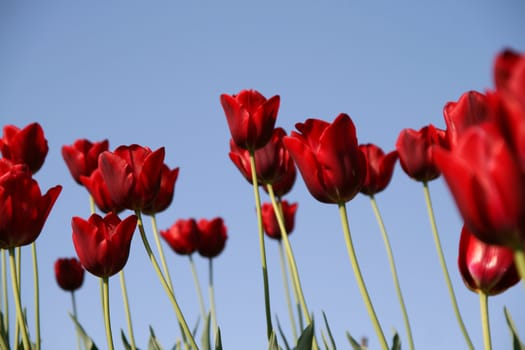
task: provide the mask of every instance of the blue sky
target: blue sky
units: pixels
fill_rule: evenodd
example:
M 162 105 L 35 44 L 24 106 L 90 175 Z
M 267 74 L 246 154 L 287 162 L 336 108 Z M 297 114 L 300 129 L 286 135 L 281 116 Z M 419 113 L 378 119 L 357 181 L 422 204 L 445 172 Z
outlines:
M 389 152 L 402 128 L 418 128 L 430 123 L 443 128 L 442 108 L 447 101 L 457 100 L 464 91 L 492 88 L 492 63 L 496 54 L 506 46 L 525 52 L 525 4 L 519 1 L 361 2 L 348 1 L 255 3 L 240 1 L 178 3 L 174 1 L 17 2 L 8 0 L 0 2 L 0 125 L 13 124 L 22 127 L 37 120 L 43 127 L 51 148 L 45 164 L 36 176 L 43 190 L 60 183 L 64 188 L 37 243 L 40 261 L 43 349 L 69 349 L 75 346 L 75 333 L 68 313 L 71 309 L 69 295 L 57 287 L 51 267 L 57 258 L 75 255 L 71 239 L 71 216 L 89 216 L 88 193 L 73 181 L 61 157 L 60 147 L 82 137 L 95 141 L 109 138 L 111 148 L 134 142 L 154 149 L 166 146 L 166 163 L 181 168 L 173 205 L 158 216 L 159 227 L 166 228 L 179 218 L 223 216 L 230 235 L 225 250 L 215 263 L 217 313 L 225 349 L 266 349 L 265 324 L 256 221 L 251 188 L 228 158 L 230 136 L 218 96 L 253 87 L 268 97 L 279 93 L 282 101 L 277 123 L 290 133 L 296 123 L 312 117 L 332 121 L 341 111 L 349 114 L 356 125 L 360 143 L 374 142 Z M 454 318 L 432 240 L 421 184 L 409 179 L 397 164 L 391 185 L 376 197 L 391 239 L 417 347 L 425 349 L 466 348 Z M 309 195 L 300 177 L 287 199 L 299 203 L 296 228 L 291 238 L 307 302 L 319 324 L 325 310 L 339 348 L 349 348 L 344 332 L 369 337 L 372 350 L 379 347 L 351 271 L 336 206 L 319 203 Z M 379 231 L 367 198 L 360 195 L 348 204 L 350 225 L 365 279 L 385 332 L 390 339 L 394 328 L 407 343 Z M 136 338 L 140 347 L 146 347 L 150 324 L 167 349 L 179 336 L 176 319 L 142 247 L 139 237 L 134 238 L 126 272 Z M 478 297 L 464 287 L 456 267 L 457 251 L 461 220 L 442 178 L 430 184 L 440 234 L 462 314 L 477 349 L 482 347 Z M 507 305 L 525 338 L 525 299 L 521 285 L 489 300 L 494 348 L 509 349 L 511 342 L 501 309 Z M 106 347 L 97 280 L 87 274 L 83 288 L 77 292 L 80 320 L 100 348 Z M 167 251 L 177 297 L 190 324 L 195 323 L 199 310 L 187 259 Z M 290 335 L 275 242 L 267 240 L 272 309 Z M 118 278 L 110 279 L 113 330 L 126 329 Z M 32 292 L 29 252 L 22 261 L 27 272 L 21 287 L 31 315 Z M 207 261 L 194 257 L 204 289 L 207 276 Z

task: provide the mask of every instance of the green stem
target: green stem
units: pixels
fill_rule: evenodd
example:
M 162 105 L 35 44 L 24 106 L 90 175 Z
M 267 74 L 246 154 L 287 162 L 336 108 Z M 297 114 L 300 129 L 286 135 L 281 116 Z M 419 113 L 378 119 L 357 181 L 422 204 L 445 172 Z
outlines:
M 479 292 L 480 302 L 480 309 L 482 325 L 483 332 L 484 346 L 484 350 L 492 350 L 489 318 L 488 303 L 488 295 L 481 291 Z
M 35 312 L 36 346 L 36 350 L 40 350 L 41 348 L 40 322 L 39 291 L 39 281 L 38 266 L 37 259 L 36 242 L 33 242 L 32 245 L 33 269 L 34 275 L 33 273 L 34 281 L 34 292 Z
M 446 264 L 438 232 L 434 214 L 433 211 L 429 188 L 427 182 L 423 182 L 423 186 L 425 198 L 428 214 L 430 221 L 434 240 L 437 252 L 446 283 L 449 295 L 454 311 L 456 318 L 469 349 L 474 350 L 474 347 L 466 329 L 465 325 L 461 316 L 456 298 L 452 284 Z
M 151 221 L 153 233 L 155 241 L 160 258 L 165 277 L 171 290 L 173 291 L 173 285 L 169 271 L 166 261 L 160 238 L 159 232 L 157 226 L 156 217 L 153 213 L 153 215 L 151 215 Z
M 138 225 L 142 241 L 145 248 L 148 256 L 159 279 L 173 307 L 180 325 L 182 327 L 183 331 L 190 343 L 193 349 L 197 350 L 199 349 L 188 326 L 186 321 L 176 299 L 173 291 L 168 284 L 162 273 L 159 265 L 153 253 L 150 245 L 147 239 L 143 224 L 142 218 L 140 210 L 136 210 L 135 212 L 138 219 Z
M 133 329 L 131 316 L 128 296 L 127 291 L 126 283 L 125 279 L 124 270 L 121 270 L 119 273 L 121 288 L 123 301 L 124 303 L 128 329 L 130 340 L 132 350 L 136 350 L 136 346 Z
M 262 221 L 262 212 L 256 170 L 254 150 L 250 150 L 250 165 L 252 176 L 252 182 L 255 201 L 258 224 L 258 234 L 260 250 L 262 270 L 264 289 L 265 309 L 267 328 L 267 337 L 270 339 L 273 329 L 271 318 L 270 296 L 269 291 L 268 271 L 267 270 L 266 254 L 264 238 L 264 231 Z
M 292 332 L 294 340 L 294 343 L 296 343 L 298 338 L 296 325 L 290 293 L 289 286 L 288 276 L 285 257 L 284 248 L 281 241 L 279 241 L 279 250 L 280 262 L 285 292 L 286 302 L 287 300 L 288 311 L 292 328 Z
M 355 252 L 350 231 L 345 203 L 340 203 L 338 206 L 348 253 L 356 280 L 365 305 L 380 343 L 383 350 L 388 350 L 388 345 L 385 337 L 379 322 L 371 300 L 366 287 L 358 262 Z
M 91 214 L 94 214 L 96 211 L 96 207 L 95 202 L 93 196 L 89 195 L 90 209 Z
M 102 300 L 104 312 L 104 316 L 106 333 L 107 341 L 109 350 L 113 350 L 114 348 L 112 333 L 111 326 L 110 316 L 109 295 L 109 285 L 107 277 L 103 277 L 102 280 L 103 299 Z
M 216 338 L 217 332 L 217 324 L 216 309 L 214 292 L 213 275 L 213 262 L 212 258 L 209 258 L 209 289 L 210 307 L 213 326 L 214 332 L 214 338 Z
M 4 325 L 6 332 L 6 334 L 9 334 L 9 305 L 8 298 L 7 275 L 7 269 L 6 250 L 2 249 L 1 251 L 2 259 L 2 270 L 3 292 L 4 314 Z
M 21 329 L 23 345 L 25 349 L 30 349 L 30 342 L 22 311 L 22 307 L 21 302 L 19 286 L 17 279 L 19 276 L 17 277 L 15 258 L 15 252 L 14 248 L 9 248 L 9 252 L 11 272 L 11 280 L 13 291 L 13 297 L 15 301 L 17 319 L 17 323 Z M 15 344 L 18 344 L 18 339 L 15 337 Z
M 523 249 L 515 249 L 514 252 L 514 259 L 517 270 L 520 277 L 525 287 L 525 250 Z
M 196 268 L 194 261 L 191 254 L 189 255 L 188 255 L 190 263 L 190 265 L 196 289 L 198 296 L 201 314 L 202 319 L 206 321 L 206 308 L 205 310 L 204 300 Z
M 78 316 L 77 312 L 76 299 L 74 291 L 71 291 L 73 313 L 73 315 L 76 321 L 78 321 Z M 76 328 L 77 340 L 77 346 L 78 350 L 81 350 L 81 342 L 80 333 L 77 326 Z
M 370 198 L 374 213 L 378 222 L 387 253 L 388 258 L 390 266 L 391 272 L 395 287 L 397 296 L 402 312 L 405 326 L 409 343 L 409 349 L 414 350 L 414 344 L 412 332 L 408 318 L 408 314 L 402 293 L 395 263 L 392 249 L 386 230 L 382 217 L 379 211 L 375 198 L 372 194 Z

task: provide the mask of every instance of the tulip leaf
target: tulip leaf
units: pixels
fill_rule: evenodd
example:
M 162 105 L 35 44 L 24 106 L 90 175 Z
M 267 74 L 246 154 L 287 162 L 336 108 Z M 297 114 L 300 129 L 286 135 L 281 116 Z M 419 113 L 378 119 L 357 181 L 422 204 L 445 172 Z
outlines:
M 8 332 L 4 324 L 4 316 L 2 312 L 0 310 L 0 348 L 5 349 L 9 349 L 9 345 L 8 347 L 9 341 L 9 337 Z
M 401 344 L 399 336 L 397 332 L 398 331 L 395 331 L 393 339 L 393 342 L 391 350 L 401 350 Z
M 286 350 L 290 350 L 290 348 L 286 338 L 280 324 L 278 317 L 276 317 L 277 326 L 278 330 L 286 348 Z
M 211 350 L 210 335 L 210 321 L 211 315 L 212 314 L 208 313 L 205 320 L 203 332 L 201 336 L 201 342 L 202 350 Z
M 125 350 L 132 350 L 133 348 L 129 343 L 127 339 L 123 330 L 121 328 L 121 337 Z M 137 350 L 139 350 L 138 347 Z
M 76 327 L 78 335 L 79 335 L 82 340 L 85 349 L 88 350 L 98 350 L 98 349 L 93 341 L 87 334 L 81 325 L 75 317 L 71 314 L 69 314 L 73 321 Z
M 330 328 L 325 312 L 323 311 L 322 313 L 324 321 L 327 331 L 330 341 L 331 345 L 333 350 L 336 350 L 337 348 L 331 331 Z
M 193 337 L 196 337 L 201 318 L 199 316 L 196 321 L 193 329 L 192 332 Z
M 158 341 L 156 337 L 152 327 L 150 326 L 149 328 L 150 332 L 150 336 L 148 344 L 148 350 L 162 350 L 162 347 Z
M 325 350 L 330 350 L 330 348 L 328 344 L 328 342 L 326 338 L 325 334 L 323 330 L 321 330 L 321 336 L 323 343 L 325 347 Z
M 269 346 L 268 350 L 280 350 L 280 349 L 277 343 L 277 338 L 274 330 L 273 329 L 269 340 Z
M 510 313 L 506 307 L 504 307 L 504 312 L 507 324 L 511 332 L 513 340 L 513 350 L 525 350 L 525 346 L 519 337 L 513 320 L 511 317 Z
M 311 350 L 313 341 L 314 331 L 313 320 L 312 323 L 307 326 L 303 331 L 301 335 L 298 340 L 295 350 Z
M 215 350 L 223 350 L 222 346 L 222 342 L 220 329 L 218 326 L 217 331 L 217 333 L 215 341 Z
M 351 336 L 349 332 L 346 332 L 346 335 L 353 349 L 354 350 L 366 350 L 366 348 L 364 347 Z

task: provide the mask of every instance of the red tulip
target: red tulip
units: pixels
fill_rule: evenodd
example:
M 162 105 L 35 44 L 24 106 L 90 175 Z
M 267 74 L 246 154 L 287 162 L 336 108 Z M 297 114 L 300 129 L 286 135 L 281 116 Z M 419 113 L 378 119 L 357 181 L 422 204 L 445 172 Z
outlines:
M 232 138 L 238 147 L 252 151 L 262 147 L 270 140 L 275 124 L 281 98 L 277 95 L 267 99 L 261 94 L 254 90 L 242 90 L 236 95 L 231 95 L 223 94 L 219 97 L 227 119 Z
M 382 149 L 373 144 L 365 144 L 359 146 L 365 157 L 367 168 L 365 181 L 361 189 L 361 192 L 367 195 L 373 195 L 384 190 L 389 183 L 392 177 L 395 163 L 398 158 L 397 151 L 393 151 L 385 155 Z
M 514 255 L 513 250 L 499 246 L 489 245 L 477 239 L 473 234 L 463 227 L 460 240 L 458 262 L 459 269 L 466 286 L 471 290 L 475 292 L 480 291 L 488 295 L 495 295 L 503 292 L 517 283 L 520 279 L 514 263 Z
M 427 182 L 440 177 L 440 172 L 434 163 L 433 150 L 435 145 L 447 148 L 446 131 L 436 128 L 431 124 L 428 126 L 424 127 L 418 131 L 411 129 L 406 129 L 402 130 L 397 140 L 396 145 L 401 166 L 407 175 L 417 181 Z
M 182 255 L 189 255 L 197 250 L 199 243 L 199 230 L 196 220 L 192 218 L 186 220 L 182 219 L 178 220 L 167 230 L 160 231 L 161 235 L 175 252 Z
M 17 126 L 10 125 L 4 126 L 3 133 L 3 138 L 0 139 L 0 151 L 4 157 L 16 164 L 26 164 L 34 175 L 39 170 L 43 164 L 48 152 L 48 145 L 42 127 L 37 123 L 33 123 L 20 130 Z
M 70 291 L 75 291 L 81 287 L 84 279 L 84 269 L 79 261 L 75 258 L 62 258 L 56 260 L 54 266 L 55 277 L 58 284 L 63 290 Z
M 198 220 L 199 236 L 199 242 L 198 251 L 201 256 L 209 258 L 213 258 L 219 255 L 224 249 L 227 238 L 227 229 L 222 218 L 218 217 L 211 220 L 204 219 Z
M 38 183 L 32 177 L 28 169 L 25 165 L 14 165 L 4 173 L 0 175 L 0 249 L 6 249 L 26 245 L 35 241 L 39 235 L 56 200 L 62 188 L 60 185 L 50 188 L 45 195 L 42 195 Z
M 359 191 L 365 179 L 366 173 L 366 159 L 358 147 L 355 127 L 349 116 L 341 113 L 332 124 L 318 119 L 309 119 L 302 123 L 295 124 L 299 132 L 292 132 L 290 137 L 284 137 L 284 142 L 301 173 L 305 183 L 312 196 L 323 203 L 343 203 L 352 199 Z
M 275 213 L 273 207 L 271 203 L 264 203 L 262 206 L 262 220 L 265 233 L 271 238 L 280 240 L 282 236 Z M 282 200 L 281 205 L 284 218 L 285 228 L 288 235 L 290 235 L 294 228 L 295 219 L 295 215 L 298 205 L 297 203 L 289 204 L 286 200 Z
M 106 213 L 113 212 L 118 213 L 124 210 L 125 207 L 114 202 L 111 197 L 108 189 L 101 172 L 99 168 L 94 170 L 89 177 L 85 176 L 80 176 L 80 180 L 92 197 L 96 205 L 102 212 Z
M 138 210 L 151 206 L 159 191 L 165 152 L 163 147 L 153 152 L 149 148 L 136 145 L 129 146 L 120 146 L 113 152 L 104 152 L 100 155 L 99 164 L 103 179 L 106 184 L 111 198 L 118 205 L 133 210 Z
M 295 183 L 296 177 L 296 169 L 295 164 L 293 159 L 290 154 L 288 158 L 288 163 L 285 167 L 286 171 L 279 180 L 275 181 L 272 185 L 273 190 L 276 197 L 280 198 L 289 193 L 293 187 Z M 263 186 L 264 192 L 268 192 L 267 187 Z
M 158 193 L 154 199 L 151 204 L 143 208 L 142 211 L 144 214 L 151 215 L 161 212 L 168 208 L 172 201 L 173 200 L 175 183 L 178 177 L 179 171 L 178 167 L 172 170 L 169 169 L 167 165 L 163 164 L 162 169 L 160 187 Z
M 62 156 L 72 176 L 78 184 L 82 184 L 79 177 L 84 176 L 89 177 L 98 166 L 98 158 L 101 153 L 108 150 L 109 142 L 108 140 L 93 143 L 86 139 L 80 139 L 75 141 L 73 145 L 64 145 L 62 148 Z
M 109 213 L 103 218 L 97 214 L 91 215 L 87 221 L 79 217 L 73 217 L 72 222 L 72 236 L 75 249 L 80 260 L 85 269 L 96 276 L 104 278 L 110 277 L 123 269 L 128 259 L 131 242 L 137 223 L 137 218 L 134 214 L 122 220 L 114 213 Z
M 494 64 L 494 80 L 496 89 L 501 90 L 505 89 L 511 79 L 514 70 L 516 66 L 523 58 L 519 53 L 511 49 L 505 49 L 497 55 Z

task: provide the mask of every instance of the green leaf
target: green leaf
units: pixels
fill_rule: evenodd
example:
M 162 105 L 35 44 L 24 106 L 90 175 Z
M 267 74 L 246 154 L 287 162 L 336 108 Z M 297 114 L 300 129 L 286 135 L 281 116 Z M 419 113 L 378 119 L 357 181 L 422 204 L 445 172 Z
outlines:
M 203 332 L 201 336 L 201 342 L 202 350 L 211 350 L 210 335 L 210 321 L 211 315 L 209 312 L 206 317 Z
M 150 338 L 148 344 L 148 350 L 162 350 L 162 347 L 158 341 L 156 337 L 152 327 L 151 326 L 149 327 L 150 333 Z
M 298 340 L 295 350 L 311 350 L 313 341 L 314 331 L 313 320 L 312 323 L 305 328 L 302 333 Z
M 349 332 L 346 332 L 346 335 L 353 349 L 354 350 L 366 350 L 366 348 L 364 347 L 351 336 Z
M 331 331 L 330 328 L 325 312 L 323 311 L 322 313 L 325 324 L 331 344 L 333 350 L 336 350 L 337 348 Z
M 286 350 L 290 350 L 290 348 L 286 338 L 280 324 L 278 317 L 276 317 L 277 326 L 278 330 L 286 348 Z
M 395 331 L 393 339 L 392 350 L 401 350 L 401 344 L 399 336 L 397 332 L 398 331 Z
M 0 310 L 0 348 L 3 349 L 9 349 L 9 337 L 8 332 L 4 324 L 4 316 L 2 312 Z
M 330 348 L 327 341 L 325 334 L 322 329 L 321 332 L 321 336 L 323 343 L 325 347 L 325 350 L 330 350 Z
M 218 327 L 217 330 L 217 335 L 215 341 L 215 350 L 223 350 L 222 347 L 222 342 L 221 338 L 220 327 Z
M 123 330 L 121 328 L 121 338 L 125 349 L 128 350 L 132 350 L 132 348 L 127 339 Z
M 269 340 L 269 350 L 280 350 L 280 349 L 277 343 L 277 338 L 274 330 L 273 329 Z
M 195 338 L 198 331 L 198 329 L 200 322 L 201 319 L 200 316 L 199 316 L 196 321 L 193 329 L 192 332 L 193 337 Z
M 525 350 L 525 345 L 521 341 L 519 337 L 514 323 L 511 317 L 510 313 L 506 307 L 504 307 L 504 312 L 507 324 L 511 332 L 511 333 L 513 340 L 513 350 Z
M 93 341 L 87 334 L 81 325 L 75 317 L 71 313 L 69 314 L 73 321 L 76 327 L 78 335 L 79 335 L 83 343 L 86 350 L 98 350 L 98 349 Z

